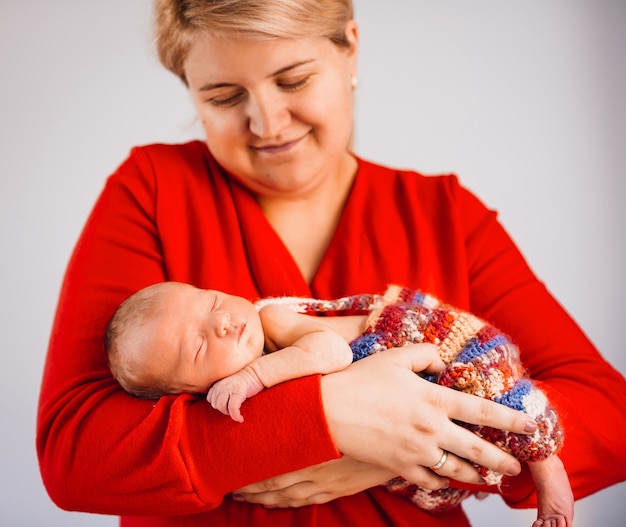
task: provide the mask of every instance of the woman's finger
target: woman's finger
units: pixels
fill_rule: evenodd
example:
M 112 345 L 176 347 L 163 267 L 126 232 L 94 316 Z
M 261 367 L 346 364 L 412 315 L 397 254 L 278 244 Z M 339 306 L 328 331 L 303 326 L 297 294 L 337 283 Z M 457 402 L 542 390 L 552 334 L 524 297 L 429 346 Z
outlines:
M 233 499 L 237 501 L 243 501 L 260 505 L 269 508 L 295 508 L 309 505 L 325 503 L 339 497 L 330 492 L 313 492 L 314 485 L 302 482 L 295 485 L 291 488 L 284 489 L 280 491 L 263 492 L 250 494 L 242 492 L 233 493 Z
M 464 459 L 500 473 L 512 476 L 518 475 L 521 470 L 521 465 L 517 459 L 497 446 L 481 438 L 469 430 L 452 422 L 450 422 L 440 440 L 440 444 L 441 448 L 453 453 L 457 456 Z
M 323 404 L 331 433 L 339 450 L 352 458 L 381 467 L 419 485 L 420 467 L 428 467 L 443 449 L 481 465 L 506 473 L 517 473 L 520 465 L 513 457 L 454 423 L 451 419 L 502 429 L 530 433 L 536 426 L 528 416 L 499 404 L 428 382 L 412 372 L 424 367 L 424 358 L 417 348 L 408 347 L 387 350 L 363 359 L 338 372 L 323 376 L 321 382 Z M 467 473 L 467 467 L 457 467 Z
M 310 494 L 341 492 L 339 495 L 346 495 L 358 492 L 367 488 L 383 484 L 396 475 L 375 466 L 355 460 L 347 456 L 343 457 L 299 470 L 270 478 L 266 480 L 245 486 L 235 492 L 243 494 L 256 494 L 281 491 L 289 488 L 294 489 L 298 484 L 307 485 L 311 488 Z M 303 499 L 303 496 L 297 496 L 297 499 Z
M 441 400 L 441 405 L 446 408 L 449 417 L 463 422 L 490 427 L 521 434 L 531 434 L 536 431 L 537 425 L 533 418 L 526 414 L 490 400 L 475 396 L 470 396 L 464 393 L 441 386 L 437 386 Z
M 532 417 L 522 412 L 492 401 L 438 385 L 433 385 L 436 389 L 431 396 L 434 406 L 439 406 L 449 418 L 473 424 L 491 427 L 522 434 L 533 434 L 538 426 Z M 392 348 L 384 352 L 385 358 L 392 357 L 393 362 L 419 373 L 437 362 L 432 360 L 432 351 L 436 349 L 430 344 L 412 344 L 399 348 Z
M 237 490 L 236 493 L 248 496 L 250 495 L 276 492 L 292 486 L 303 481 L 299 471 L 293 472 L 277 476 L 245 486 Z
M 407 481 L 427 490 L 438 490 L 448 487 L 450 479 L 469 484 L 480 484 L 483 482 L 480 475 L 471 463 L 453 454 L 448 453 L 446 463 L 438 470 L 434 471 L 430 467 L 416 466 L 407 466 L 401 475 Z
M 234 495 L 234 499 L 241 499 L 248 502 L 268 506 L 286 507 L 293 506 L 297 503 L 304 503 L 311 499 L 316 493 L 313 483 L 309 481 L 302 481 L 290 486 L 271 491 L 249 493 L 242 490 L 237 491 Z
M 444 461 L 438 469 L 435 463 L 428 468 L 440 478 L 446 478 L 453 479 L 460 482 L 471 484 L 481 484 L 483 481 L 481 476 L 473 465 L 466 460 L 459 457 L 451 452 L 445 451 L 445 460 L 442 456 L 437 463 Z M 430 490 L 436 490 L 436 488 L 424 487 Z
M 307 505 L 324 503 L 343 496 L 350 495 L 371 487 L 370 484 L 353 486 L 349 488 L 342 486 L 320 486 L 316 481 L 300 481 L 292 485 L 274 490 L 259 491 L 265 482 L 247 486 L 233 493 L 233 499 L 262 505 L 268 507 L 298 507 Z M 425 489 L 436 490 L 448 487 L 449 480 L 436 474 L 430 470 L 423 467 L 416 467 L 411 482 Z M 273 487 L 277 482 L 272 482 Z

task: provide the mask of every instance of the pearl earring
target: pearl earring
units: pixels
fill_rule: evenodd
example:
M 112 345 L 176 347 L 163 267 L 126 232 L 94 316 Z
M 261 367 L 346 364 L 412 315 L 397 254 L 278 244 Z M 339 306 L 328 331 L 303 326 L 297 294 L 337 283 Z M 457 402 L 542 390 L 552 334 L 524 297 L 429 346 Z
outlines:
M 353 90 L 357 87 L 358 83 L 358 79 L 354 74 L 351 78 L 351 86 Z

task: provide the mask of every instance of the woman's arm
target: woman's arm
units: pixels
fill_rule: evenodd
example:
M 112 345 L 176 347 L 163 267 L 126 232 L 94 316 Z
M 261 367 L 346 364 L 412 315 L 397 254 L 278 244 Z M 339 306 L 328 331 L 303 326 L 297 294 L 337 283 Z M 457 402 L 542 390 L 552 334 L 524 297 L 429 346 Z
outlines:
M 176 147 L 159 145 L 136 150 L 108 181 L 87 222 L 68 265 L 51 334 L 42 384 L 37 419 L 37 446 L 42 478 L 51 498 L 62 508 L 118 515 L 170 515 L 199 513 L 218 506 L 226 493 L 251 483 L 340 457 L 324 413 L 319 376 L 293 380 L 264 391 L 248 402 L 245 428 L 213 410 L 203 399 L 188 395 L 163 397 L 157 403 L 131 397 L 115 382 L 108 368 L 103 347 L 104 326 L 122 300 L 146 285 L 166 280 L 186 281 L 202 287 L 227 287 L 236 294 L 258 295 L 249 272 L 247 256 L 231 188 L 223 179 L 207 177 L 206 167 L 213 162 L 202 154 L 206 147 L 199 142 Z M 351 419 L 371 422 L 374 428 L 386 429 L 392 408 L 378 403 L 375 409 L 362 406 L 353 410 Z M 382 458 L 390 457 L 407 438 L 407 432 L 380 446 Z M 404 386 L 418 382 L 414 375 L 404 379 Z M 344 394 L 326 395 L 327 405 Z M 366 385 L 357 388 L 379 399 Z M 419 444 L 419 435 L 410 434 L 412 443 Z M 343 391 L 351 390 L 348 378 Z
M 470 193 L 459 187 L 456 178 L 445 178 L 444 193 L 437 177 L 419 181 L 420 192 L 415 192 L 415 175 L 406 175 L 404 195 L 413 198 L 415 202 L 397 212 L 402 216 L 393 220 L 391 209 L 377 218 L 376 228 L 381 230 L 380 240 L 384 240 L 386 234 L 406 224 L 417 230 L 421 240 L 434 240 L 432 246 L 418 246 L 419 254 L 407 261 L 423 260 L 422 265 L 382 276 L 384 280 L 420 287 L 429 284 L 430 291 L 446 301 L 479 315 L 512 336 L 521 349 L 523 363 L 531 372 L 534 382 L 545 391 L 558 410 L 565 429 L 565 447 L 562 454 L 576 497 L 582 497 L 626 478 L 626 451 L 621 447 L 626 431 L 626 384 L 622 376 L 603 359 L 575 323 L 532 273 L 519 251 L 498 222 L 496 214 L 486 208 Z M 533 481 L 525 469 L 520 476 L 506 479 L 501 488 L 506 500 L 513 506 L 536 507 Z M 289 496 L 280 477 L 271 480 L 278 490 L 274 493 L 262 493 L 258 487 L 245 489 L 267 504 L 290 496 L 298 504 L 303 502 L 302 495 Z M 429 282 L 429 275 L 414 277 L 416 270 L 431 269 L 445 271 L 442 279 Z M 328 490 L 322 477 L 313 493 L 341 495 L 337 487 Z M 381 255 L 399 252 L 392 239 L 390 247 L 382 244 Z M 467 416 L 459 419 L 470 422 L 471 410 L 467 407 Z M 362 273 L 358 277 L 359 282 L 370 279 Z M 417 218 L 409 219 L 410 213 L 416 213 Z M 296 483 L 287 481 L 293 489 Z M 371 198 L 376 204 L 377 195 Z
M 357 362 L 345 370 L 322 377 L 323 393 L 330 425 L 344 456 L 340 459 L 279 476 L 238 490 L 237 495 L 244 500 L 269 506 L 294 507 L 324 502 L 382 484 L 399 474 L 421 487 L 435 490 L 448 486 L 450 478 L 470 484 L 479 484 L 482 480 L 474 467 L 460 458 L 477 459 L 485 466 L 513 475 L 520 471 L 520 465 L 514 458 L 494 445 L 483 440 L 450 420 L 463 415 L 463 420 L 480 424 L 487 424 L 524 434 L 531 433 L 536 429 L 526 415 L 499 404 L 430 383 L 411 372 L 422 371 L 429 355 L 422 344 L 413 344 L 400 348 L 390 349 Z M 450 452 L 444 466 L 436 472 L 428 468 L 440 460 L 442 449 Z M 367 416 L 359 415 L 362 409 L 366 410 Z M 389 450 L 388 444 L 396 445 Z
M 215 217 L 185 219 L 190 210 L 219 215 L 220 221 L 228 221 L 234 212 L 219 207 L 229 199 L 218 196 L 215 207 L 207 207 L 206 198 L 227 191 L 220 187 L 209 193 L 199 186 L 175 187 L 180 178 L 186 178 L 188 158 L 166 157 L 161 147 L 151 149 L 149 159 L 143 150 L 136 151 L 108 181 L 82 233 L 68 267 L 59 300 L 42 383 L 37 424 L 37 445 L 42 477 L 52 499 L 62 508 L 111 514 L 168 515 L 200 512 L 218 506 L 225 494 L 248 483 L 332 459 L 339 455 L 330 438 L 320 401 L 319 379 L 311 376 L 265 391 L 249 403 L 247 426 L 242 428 L 215 411 L 202 399 L 188 395 L 165 397 L 156 402 L 137 399 L 126 394 L 110 375 L 102 343 L 106 323 L 122 300 L 143 286 L 168 279 L 195 278 L 184 269 L 220 264 L 205 261 L 200 253 L 177 244 L 188 243 L 197 248 L 197 225 L 221 225 Z M 159 179 L 152 169 L 153 161 L 164 169 Z
M 623 438 L 626 434 L 626 381 L 599 353 L 577 324 L 536 277 L 511 239 L 497 220 L 495 213 L 489 211 L 471 194 L 461 190 L 459 198 L 462 205 L 461 213 L 467 230 L 468 264 L 470 276 L 470 309 L 512 337 L 520 349 L 522 362 L 539 388 L 544 391 L 559 414 L 565 434 L 564 447 L 559 454 L 566 468 L 576 499 L 626 479 L 626 452 L 623 446 Z M 506 482 L 501 486 L 504 497 L 511 506 L 536 507 L 536 497 L 530 475 L 525 471 L 521 477 Z

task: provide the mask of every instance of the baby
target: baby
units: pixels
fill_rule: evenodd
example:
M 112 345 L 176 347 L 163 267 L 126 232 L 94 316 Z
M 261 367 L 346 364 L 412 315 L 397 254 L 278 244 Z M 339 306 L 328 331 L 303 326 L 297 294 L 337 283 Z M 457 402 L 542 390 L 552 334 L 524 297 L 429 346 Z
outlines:
M 436 345 L 419 348 L 425 355 L 423 376 L 434 382 L 496 401 L 527 413 L 537 421 L 538 428 L 534 435 L 525 436 L 473 425 L 464 426 L 528 463 L 538 492 L 538 519 L 533 526 L 564 526 L 572 524 L 573 498 L 563 466 L 556 454 L 563 440 L 556 414 L 542 392 L 533 385 L 520 363 L 518 349 L 497 329 L 475 316 L 442 304 L 432 296 L 397 286 L 390 286 L 384 295 L 358 295 L 330 301 L 288 297 L 264 299 L 254 304 L 245 299 L 214 290 L 204 290 L 176 282 L 164 282 L 147 287 L 124 301 L 108 325 L 105 341 L 111 370 L 124 389 L 137 397 L 152 398 L 185 392 L 205 393 L 212 406 L 239 422 L 243 421 L 240 409 L 243 402 L 263 389 L 297 377 L 341 370 L 353 361 L 388 348 L 427 343 Z M 388 489 L 403 494 L 420 507 L 429 510 L 443 510 L 454 506 L 470 495 L 470 491 L 452 488 L 429 492 L 398 477 L 387 482 Z M 477 465 L 484 480 L 490 484 L 498 484 L 503 476 Z

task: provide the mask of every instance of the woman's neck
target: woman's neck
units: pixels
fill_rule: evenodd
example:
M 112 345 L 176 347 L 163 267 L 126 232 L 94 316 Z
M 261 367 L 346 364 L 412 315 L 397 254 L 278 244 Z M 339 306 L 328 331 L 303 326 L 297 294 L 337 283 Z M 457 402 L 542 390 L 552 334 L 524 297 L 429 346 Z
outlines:
M 336 176 L 328 179 L 311 193 L 294 199 L 285 199 L 261 197 L 258 200 L 264 214 L 293 257 L 307 283 L 310 284 L 332 238 L 340 218 L 357 170 L 357 161 L 350 155 L 338 170 Z

